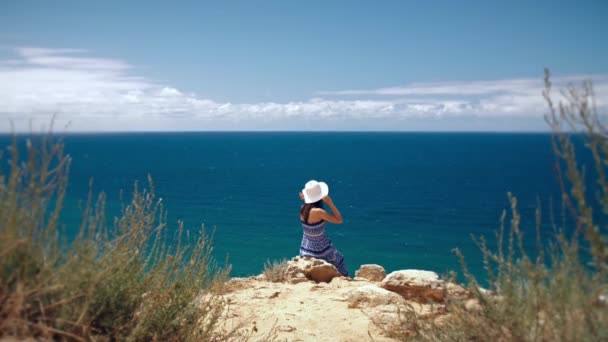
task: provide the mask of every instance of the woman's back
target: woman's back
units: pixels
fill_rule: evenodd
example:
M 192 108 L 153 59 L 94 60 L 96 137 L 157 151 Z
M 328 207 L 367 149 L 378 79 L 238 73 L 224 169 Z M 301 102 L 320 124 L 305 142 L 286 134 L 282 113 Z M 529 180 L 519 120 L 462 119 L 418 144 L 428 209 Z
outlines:
M 307 223 L 303 221 L 302 222 L 303 234 L 308 237 L 317 237 L 322 235 L 325 234 L 325 221 L 322 220 L 317 222 L 311 223 Z
M 322 217 L 321 211 L 323 211 L 322 206 L 318 207 L 311 206 L 311 204 L 304 204 L 301 209 L 300 212 L 300 221 L 304 223 L 309 224 L 317 223 L 323 221 L 324 221 Z M 311 207 L 306 207 L 309 206 Z

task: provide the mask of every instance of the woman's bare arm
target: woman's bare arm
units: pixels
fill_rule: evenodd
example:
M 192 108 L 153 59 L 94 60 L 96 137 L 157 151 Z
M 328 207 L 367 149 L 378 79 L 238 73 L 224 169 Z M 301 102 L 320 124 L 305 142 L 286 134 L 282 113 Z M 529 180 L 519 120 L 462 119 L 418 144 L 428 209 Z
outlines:
M 323 201 L 328 205 L 332 212 L 332 215 L 327 212 L 323 210 L 320 211 L 320 218 L 328 222 L 336 224 L 340 224 L 343 223 L 343 219 L 339 211 L 329 196 L 323 197 Z

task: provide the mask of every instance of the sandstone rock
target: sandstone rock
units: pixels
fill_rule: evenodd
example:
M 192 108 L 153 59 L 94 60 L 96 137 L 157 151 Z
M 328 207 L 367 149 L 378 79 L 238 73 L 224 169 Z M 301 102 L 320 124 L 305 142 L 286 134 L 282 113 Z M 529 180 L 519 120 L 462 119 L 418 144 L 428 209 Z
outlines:
M 261 274 L 251 277 L 253 280 L 260 281 L 266 281 L 268 280 L 266 275 L 262 273 L 263 274 Z
M 327 283 L 321 282 L 314 285 L 310 288 L 310 291 L 322 291 L 328 288 L 329 286 L 329 284 Z
M 292 284 L 297 284 L 303 282 L 307 282 L 308 280 L 304 273 L 300 272 L 298 272 L 288 277 L 288 282 Z
M 400 304 L 404 304 L 405 300 L 397 294 L 374 285 L 373 284 L 362 286 L 357 288 L 347 294 L 348 308 L 375 307 L 381 305 Z
M 329 282 L 335 277 L 340 276 L 340 274 L 334 266 L 328 263 L 321 265 L 316 265 L 310 269 L 309 273 L 305 273 L 309 279 L 313 280 L 317 282 Z
M 600 294 L 594 302 L 597 306 L 607 306 L 608 304 L 608 295 L 602 294 L 601 296 Z
M 294 327 L 289 325 L 285 325 L 281 326 L 279 326 L 275 329 L 278 331 L 283 332 L 292 332 L 296 330 L 298 330 Z
M 444 283 L 435 272 L 418 270 L 400 270 L 391 273 L 385 277 L 381 284 L 382 287 L 390 291 L 396 292 L 408 300 L 412 300 L 424 303 L 431 301 L 437 302 L 441 302 L 445 299 L 446 291 Z
M 363 264 L 356 272 L 354 276 L 366 279 L 372 281 L 380 282 L 384 279 L 386 275 L 386 271 L 382 266 L 374 264 Z
M 478 287 L 479 292 L 483 295 L 488 296 L 492 296 L 493 294 L 493 292 L 491 290 L 480 287 Z
M 234 277 L 230 279 L 221 287 L 220 292 L 231 292 L 236 291 L 254 286 L 254 284 L 258 284 L 258 281 L 264 281 L 257 276 L 253 276 L 249 277 Z
M 352 280 L 350 278 L 344 277 L 334 277 L 329 284 L 331 287 L 336 288 L 341 288 L 349 286 Z
M 451 282 L 446 282 L 444 288 L 445 286 L 447 297 L 450 298 L 459 299 L 470 298 L 471 294 L 469 290 L 462 286 L 458 284 Z
M 252 279 L 255 280 L 253 277 L 249 278 L 241 277 L 233 277 L 229 279 L 227 283 L 230 284 L 237 284 L 245 282 L 250 282 Z
M 346 300 L 348 304 L 348 308 L 354 308 L 359 309 L 376 325 L 382 327 L 386 331 L 394 331 L 404 326 L 404 321 L 407 321 L 412 314 L 418 317 L 433 317 L 445 312 L 445 306 L 440 304 L 424 304 L 413 302 L 409 302 L 397 293 L 389 291 L 380 287 L 375 284 L 369 284 L 354 289 L 347 293 Z
M 480 311 L 482 308 L 477 299 L 469 299 L 466 301 L 464 306 L 467 311 Z
M 376 326 L 387 326 L 398 325 L 400 320 L 400 312 L 404 312 L 404 310 L 409 310 L 404 298 L 397 294 L 379 287 L 374 284 L 369 284 L 354 289 L 346 294 L 346 300 L 348 304 L 348 308 L 353 308 L 360 309 Z
M 295 277 L 296 283 L 301 282 L 301 274 L 307 279 L 317 282 L 330 282 L 335 277 L 341 276 L 337 269 L 331 264 L 323 260 L 309 257 L 294 257 L 292 260 L 288 261 L 286 276 L 288 282 L 293 283 Z

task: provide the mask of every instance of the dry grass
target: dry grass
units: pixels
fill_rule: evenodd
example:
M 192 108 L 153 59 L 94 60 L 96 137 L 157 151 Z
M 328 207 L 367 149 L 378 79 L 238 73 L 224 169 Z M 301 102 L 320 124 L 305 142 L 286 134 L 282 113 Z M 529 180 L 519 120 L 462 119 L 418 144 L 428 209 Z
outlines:
M 603 299 L 608 292 L 608 243 L 606 239 L 606 226 L 608 210 L 608 184 L 605 174 L 608 163 L 608 132 L 603 123 L 606 117 L 598 114 L 594 105 L 592 87 L 588 82 L 579 87 L 572 87 L 563 92 L 567 102 L 554 106 L 550 96 L 551 86 L 548 70 L 545 77 L 546 89 L 544 95 L 549 107 L 548 122 L 553 131 L 552 140 L 556 158 L 555 167 L 559 176 L 563 202 L 561 223 L 552 222 L 553 236 L 548 243 L 541 241 L 540 207 L 536 216 L 536 251 L 532 257 L 524 247 L 524 236 L 520 228 L 521 218 L 517 208 L 517 199 L 509 193 L 510 212 L 503 212 L 500 228 L 496 236 L 497 250 L 490 250 L 483 237 L 475 239 L 481 251 L 491 285 L 490 294 L 479 291 L 477 280 L 468 272 L 466 263 L 461 253 L 455 249 L 477 306 L 462 300 L 448 303 L 448 315 L 439 320 L 424 320 L 411 313 L 404 313 L 402 329 L 395 329 L 394 334 L 404 340 L 448 341 L 608 341 L 608 303 Z M 577 153 L 582 153 L 572 141 L 573 132 L 579 132 L 585 140 L 585 146 L 593 157 L 594 170 L 586 174 L 585 168 L 577 159 Z M 586 188 L 585 176 L 595 177 L 595 188 Z M 593 213 L 599 207 L 602 213 Z M 508 219 L 509 227 L 504 229 Z
M 8 173 L 0 172 L 0 337 L 33 338 L 64 340 L 92 340 L 102 337 L 117 340 L 206 340 L 214 339 L 213 332 L 225 304 L 210 291 L 225 280 L 228 270 L 217 267 L 211 256 L 210 238 L 203 229 L 195 234 L 185 231 L 180 223 L 174 234 L 168 232 L 162 202 L 155 197 L 153 184 L 150 179 L 148 189 L 142 189 L 136 184 L 130 201 L 110 226 L 105 220 L 105 198 L 102 192 L 96 200 L 89 194 L 78 234 L 72 242 L 66 243 L 65 232 L 59 224 L 65 196 L 71 159 L 65 154 L 62 142 L 54 140 L 50 135 L 28 138 L 23 158 L 16 137 L 9 150 Z M 204 288 L 210 295 L 198 296 Z
M 267 280 L 273 282 L 283 282 L 287 280 L 287 273 L 286 275 L 288 265 L 287 260 L 283 259 L 278 261 L 273 261 L 267 260 L 264 265 L 263 273 Z

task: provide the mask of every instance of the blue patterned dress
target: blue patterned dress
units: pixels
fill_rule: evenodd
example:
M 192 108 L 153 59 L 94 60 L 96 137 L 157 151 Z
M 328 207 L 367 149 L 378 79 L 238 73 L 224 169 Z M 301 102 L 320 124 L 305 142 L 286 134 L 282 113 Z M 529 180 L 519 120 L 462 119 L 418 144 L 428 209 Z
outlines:
M 318 259 L 322 259 L 334 265 L 341 274 L 348 277 L 348 272 L 344 260 L 344 256 L 333 246 L 331 241 L 325 232 L 325 221 L 321 221 L 316 223 L 308 224 L 302 221 L 303 232 L 303 236 L 300 249 L 300 256 L 310 256 Z

